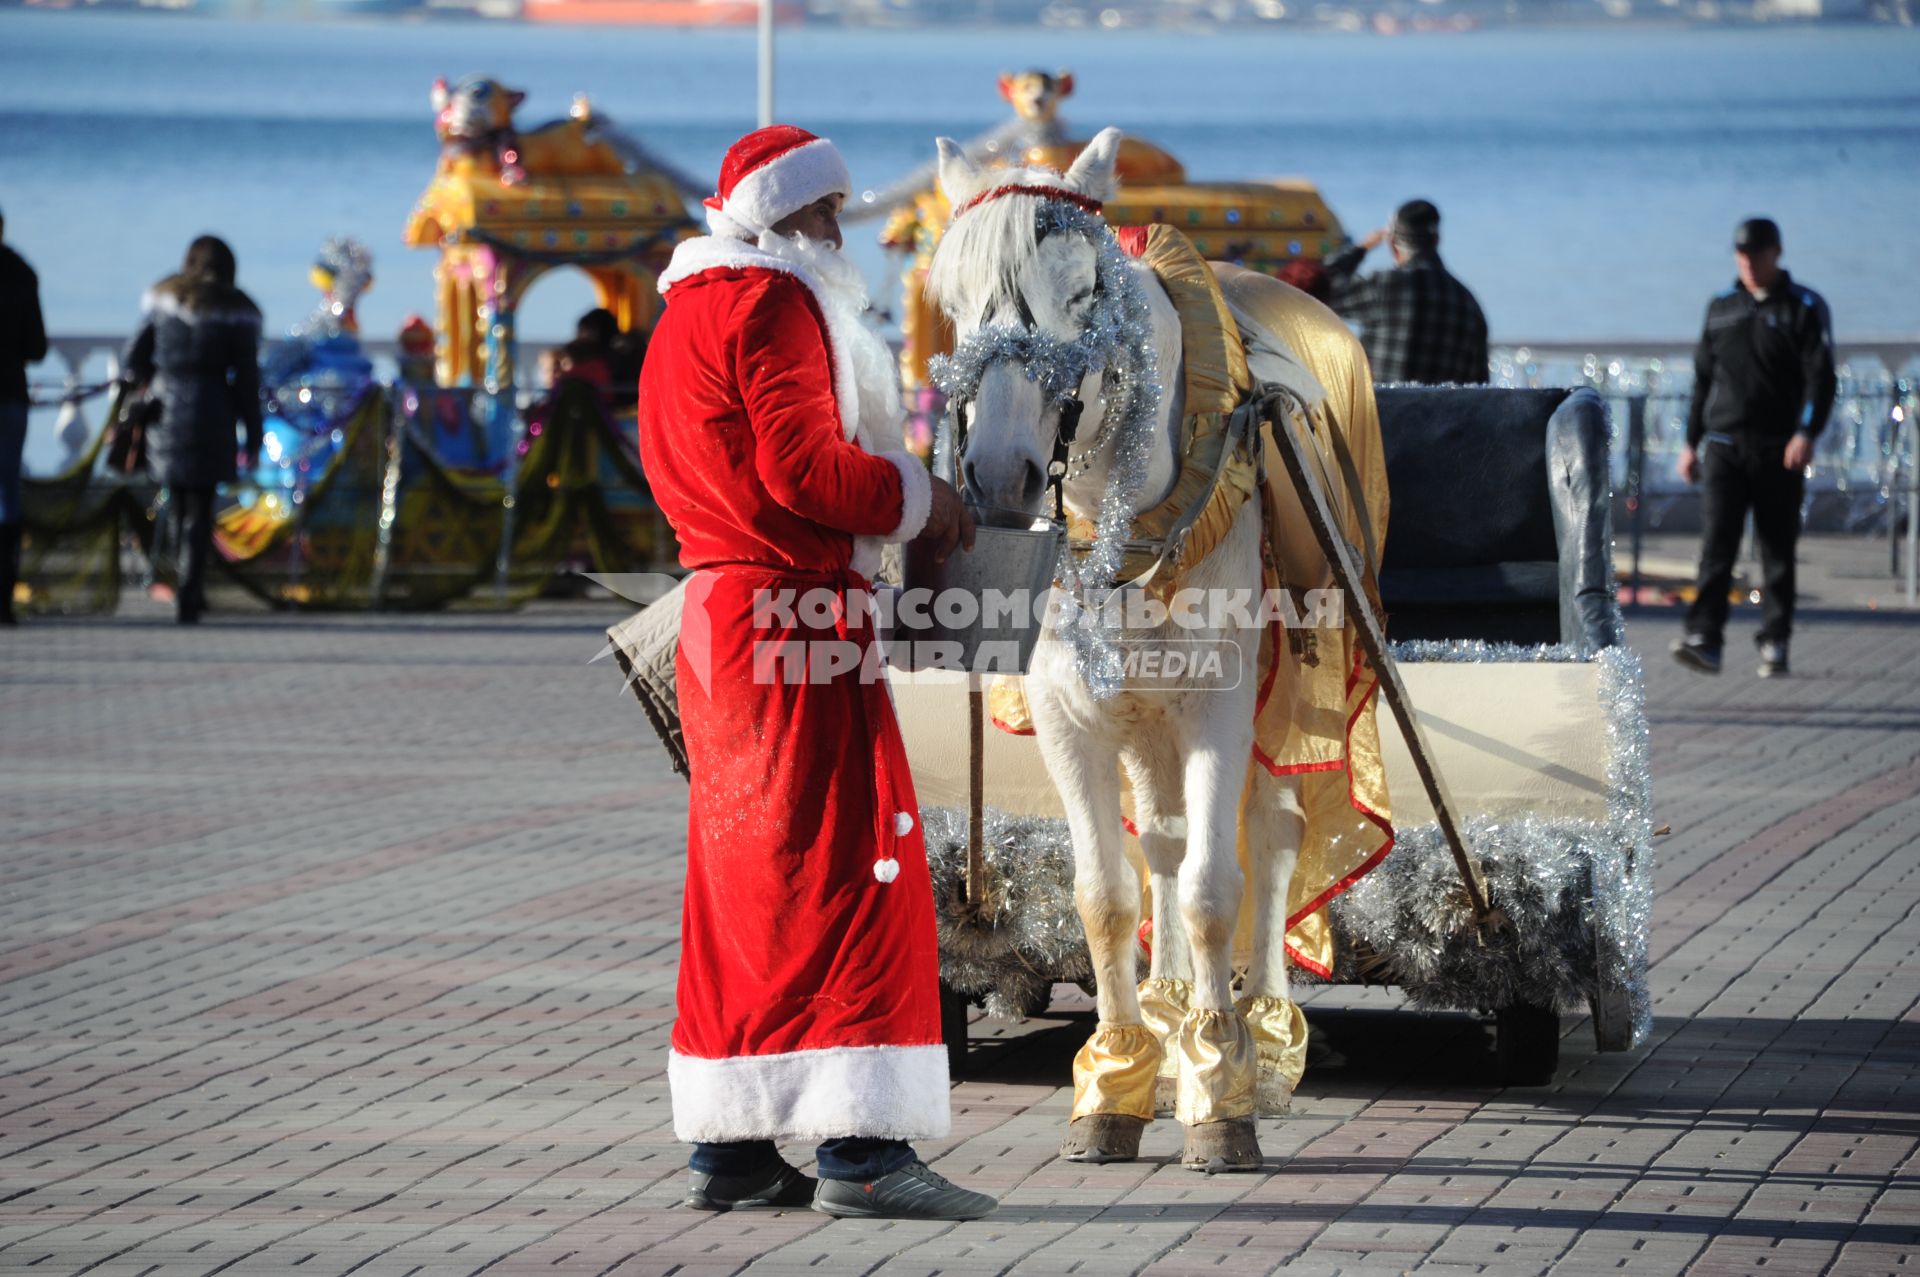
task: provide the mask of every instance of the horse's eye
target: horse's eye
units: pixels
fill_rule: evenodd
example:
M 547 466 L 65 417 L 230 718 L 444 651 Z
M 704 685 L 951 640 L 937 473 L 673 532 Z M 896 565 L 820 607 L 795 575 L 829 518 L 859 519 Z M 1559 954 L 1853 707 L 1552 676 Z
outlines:
M 1070 297 L 1068 304 L 1070 306 L 1078 306 L 1087 301 L 1092 297 L 1093 291 L 1090 287 L 1077 292 Z

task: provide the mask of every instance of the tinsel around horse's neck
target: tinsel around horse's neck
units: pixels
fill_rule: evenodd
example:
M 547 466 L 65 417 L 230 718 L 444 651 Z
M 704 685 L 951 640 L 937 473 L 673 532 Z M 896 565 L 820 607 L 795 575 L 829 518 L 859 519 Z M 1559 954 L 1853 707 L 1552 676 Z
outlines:
M 1076 512 L 1091 515 L 1095 531 L 1084 557 L 1069 556 L 1061 563 L 1061 581 L 1071 599 L 1104 596 L 1117 582 L 1134 515 L 1160 495 L 1148 489 L 1157 444 L 1171 444 L 1163 430 L 1163 379 L 1173 373 L 1166 351 L 1178 351 L 1177 324 L 1169 315 L 1157 322 L 1146 281 L 1099 213 L 1099 199 L 1111 191 L 1118 132 L 1107 129 L 1063 176 L 1042 169 L 984 175 L 956 148 L 942 142 L 942 183 L 957 213 L 931 263 L 928 291 L 955 316 L 979 325 L 959 336 L 953 356 L 934 362 L 933 380 L 956 402 L 975 398 L 990 367 L 1012 364 L 1041 390 L 1043 409 L 1062 419 L 1097 378 L 1097 404 L 1068 457 L 1069 472 L 1103 473 L 1096 509 Z M 1068 299 L 1034 296 L 1038 284 L 1059 285 L 1040 265 L 1041 245 L 1052 236 L 1078 236 L 1094 254 L 1094 280 L 1083 310 L 1061 304 Z M 1086 670 L 1099 666 L 1092 650 L 1112 645 L 1093 613 L 1069 608 L 1064 630 L 1082 651 Z M 1066 337 L 1049 330 L 1034 318 L 1037 301 L 1055 316 L 1074 309 L 1074 331 Z

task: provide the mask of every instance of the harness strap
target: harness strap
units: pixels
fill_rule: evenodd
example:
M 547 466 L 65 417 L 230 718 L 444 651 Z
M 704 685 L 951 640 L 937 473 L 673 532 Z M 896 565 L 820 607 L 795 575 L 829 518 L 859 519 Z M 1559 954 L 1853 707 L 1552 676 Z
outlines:
M 1370 574 L 1377 578 L 1381 562 L 1372 520 L 1357 467 L 1338 421 L 1329 406 L 1327 412 L 1329 427 L 1327 432 L 1343 482 L 1360 522 L 1366 556 L 1365 566 Z

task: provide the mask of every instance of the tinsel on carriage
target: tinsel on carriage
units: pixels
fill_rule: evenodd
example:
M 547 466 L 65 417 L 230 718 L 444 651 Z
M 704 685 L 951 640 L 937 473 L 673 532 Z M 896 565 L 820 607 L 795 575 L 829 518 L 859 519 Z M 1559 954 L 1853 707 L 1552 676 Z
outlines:
M 1356 751 L 1352 723 L 1372 706 L 1362 690 L 1343 744 L 1308 764 L 1363 818 L 1324 838 L 1285 906 L 1294 968 L 1325 980 L 1398 984 L 1415 1006 L 1496 1013 L 1505 1079 L 1542 1082 L 1554 1069 L 1560 1012 L 1590 1009 L 1601 1049 L 1626 1049 L 1642 1041 L 1652 1022 L 1644 975 L 1652 866 L 1644 717 L 1637 664 L 1624 647 L 1612 592 L 1604 411 L 1591 392 L 1521 392 L 1383 389 L 1379 492 L 1367 494 L 1350 461 L 1310 444 L 1291 451 L 1290 474 L 1303 505 L 1321 508 L 1316 531 L 1349 599 L 1368 603 L 1342 645 L 1353 661 L 1345 692 L 1378 677 L 1392 704 L 1374 743 Z M 983 707 L 962 676 L 895 676 L 895 696 L 913 765 L 939 908 L 943 983 L 957 1013 L 972 1001 L 996 1016 L 1026 1016 L 1046 1007 L 1056 983 L 1087 983 L 1094 972 L 1074 897 L 1072 845 L 1060 800 L 1029 737 L 985 728 Z M 672 678 L 677 597 L 670 596 L 611 633 L 631 686 L 679 767 Z M 964 1062 L 965 1014 L 951 1015 L 949 1035 L 956 1065 Z M 1333 513 L 1372 505 L 1379 517 L 1370 531 Z M 1244 961 L 1251 917 L 1242 915 L 1235 955 Z M 1389 534 L 1384 514 L 1391 480 L 1396 523 Z M 1018 688 L 1001 685 L 999 703 L 1018 703 Z M 1285 333 L 1285 315 L 1261 319 Z M 1361 382 L 1369 416 L 1375 395 Z

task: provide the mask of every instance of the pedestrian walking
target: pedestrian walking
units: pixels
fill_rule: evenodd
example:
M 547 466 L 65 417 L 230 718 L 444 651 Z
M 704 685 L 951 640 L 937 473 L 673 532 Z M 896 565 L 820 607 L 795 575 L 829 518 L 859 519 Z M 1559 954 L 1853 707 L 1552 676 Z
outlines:
M 1783 249 L 1779 227 L 1766 217 L 1742 221 L 1735 233 L 1736 284 L 1710 301 L 1695 358 L 1695 382 L 1679 469 L 1682 479 L 1701 486 L 1702 540 L 1695 597 L 1673 654 L 1680 663 L 1702 673 L 1720 673 L 1732 575 L 1749 511 L 1762 564 L 1764 616 L 1757 638 L 1761 677 L 1787 676 L 1795 596 L 1795 561 L 1806 473 L 1836 394 L 1830 311 L 1818 293 L 1795 282 L 1779 264 Z
M 29 408 L 26 366 L 46 358 L 48 347 L 36 275 L 25 259 L 4 243 L 5 215 L 0 212 L 0 624 L 15 624 L 13 601 L 18 578 L 23 521 L 22 462 Z
M 958 494 L 900 446 L 902 411 L 895 363 L 883 340 L 865 326 L 866 282 L 842 253 L 838 214 L 853 186 L 834 144 L 788 125 L 748 133 L 728 151 L 707 217 L 714 234 L 680 243 L 659 283 L 666 305 L 641 369 L 638 426 L 642 458 L 655 497 L 676 533 L 690 577 L 676 666 L 690 785 L 686 893 L 669 1077 L 676 1135 L 694 1145 L 688 1205 L 705 1210 L 804 1205 L 831 1215 L 927 1219 L 972 1219 L 994 1210 L 994 1199 L 952 1185 L 922 1162 L 908 1141 L 943 1136 L 950 1127 L 947 1060 L 941 1037 L 934 905 L 917 801 L 863 600 L 884 541 L 928 540 L 940 557 L 973 536 Z M 780 1158 L 777 1139 L 817 1142 L 818 1185 Z
M 160 414 L 146 434 L 147 463 L 154 480 L 168 488 L 168 507 L 176 554 L 176 617 L 181 624 L 195 624 L 206 609 L 205 578 L 212 547 L 215 487 L 237 478 L 236 452 L 244 452 L 238 468 L 252 471 L 264 436 L 259 364 L 261 314 L 254 302 L 236 286 L 236 258 L 225 241 L 204 235 L 189 246 L 181 271 L 158 282 L 143 298 L 144 321 L 124 360 L 129 379 L 154 399 Z M 236 447 L 236 423 L 245 428 L 245 445 Z
M 1419 198 L 1399 206 L 1388 225 L 1326 261 L 1333 309 L 1358 329 L 1377 383 L 1484 384 L 1489 381 L 1488 329 L 1485 316 L 1471 291 L 1448 271 L 1440 256 L 1440 212 L 1431 202 Z M 1396 268 L 1362 276 L 1357 273 L 1368 252 L 1389 242 Z

